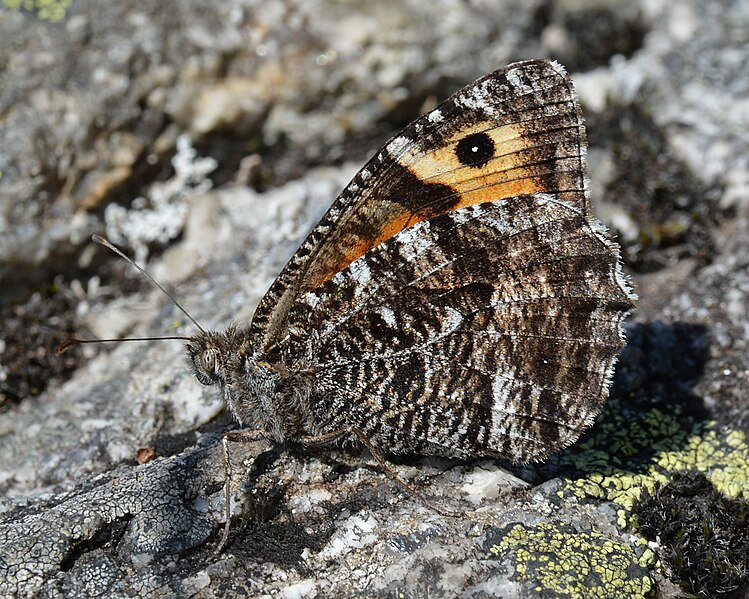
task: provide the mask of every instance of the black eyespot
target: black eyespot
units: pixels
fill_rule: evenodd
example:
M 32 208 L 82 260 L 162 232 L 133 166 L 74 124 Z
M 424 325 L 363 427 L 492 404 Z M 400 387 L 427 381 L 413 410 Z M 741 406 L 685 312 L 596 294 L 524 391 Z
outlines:
M 494 156 L 495 148 L 494 140 L 485 132 L 478 132 L 470 135 L 460 140 L 455 149 L 456 156 L 461 163 L 467 166 L 479 168 L 485 165 Z

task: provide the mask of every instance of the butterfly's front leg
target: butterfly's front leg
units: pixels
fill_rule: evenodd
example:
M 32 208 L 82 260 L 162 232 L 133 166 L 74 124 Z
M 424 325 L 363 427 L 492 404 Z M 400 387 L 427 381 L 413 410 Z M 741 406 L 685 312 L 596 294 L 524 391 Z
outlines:
M 270 443 L 268 431 L 260 429 L 244 429 L 228 432 L 223 435 L 221 440 L 222 448 L 222 463 L 224 468 L 225 480 L 225 524 L 220 542 L 213 554 L 219 554 L 223 549 L 227 543 L 231 525 L 231 480 L 232 476 L 230 456 L 229 455 L 229 442 L 242 443 L 256 443 L 261 442 Z M 258 451 L 257 456 L 264 452 Z

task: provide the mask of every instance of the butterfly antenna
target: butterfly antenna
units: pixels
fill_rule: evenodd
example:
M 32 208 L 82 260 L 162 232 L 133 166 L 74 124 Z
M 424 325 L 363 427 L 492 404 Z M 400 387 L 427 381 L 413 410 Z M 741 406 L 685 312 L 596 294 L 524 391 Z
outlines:
M 181 304 L 141 267 L 110 242 L 98 235 L 94 234 L 91 239 L 97 243 L 106 247 L 114 252 L 134 267 L 167 296 L 174 304 L 202 333 L 206 333 L 205 329 L 191 316 Z M 152 337 L 97 339 L 88 339 L 70 338 L 65 340 L 58 345 L 55 350 L 56 355 L 59 356 L 72 347 L 81 344 L 132 341 L 171 340 L 191 340 L 190 336 L 162 336 L 158 337 Z
M 174 304 L 202 333 L 206 333 L 202 326 L 191 316 L 181 304 L 141 267 L 110 242 L 95 233 L 91 239 L 97 243 L 106 247 L 118 255 L 125 260 L 139 271 L 159 289 L 171 300 Z
M 68 338 L 61 342 L 55 349 L 56 356 L 60 356 L 69 349 L 74 346 L 82 344 L 95 343 L 103 343 L 133 341 L 171 340 L 191 340 L 191 337 L 185 336 L 158 336 L 156 337 L 119 338 L 97 339 L 90 339 Z

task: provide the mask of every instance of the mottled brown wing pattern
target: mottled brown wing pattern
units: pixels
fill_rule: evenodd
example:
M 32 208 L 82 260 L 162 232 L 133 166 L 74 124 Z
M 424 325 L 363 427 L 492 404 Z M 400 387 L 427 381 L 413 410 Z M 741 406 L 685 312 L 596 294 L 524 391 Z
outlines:
M 555 196 L 539 194 L 461 208 L 418 223 L 371 250 L 319 288 L 306 293 L 291 312 L 292 326 L 316 331 L 313 342 L 290 343 L 286 356 L 305 354 L 317 373 L 313 404 L 325 406 L 328 420 L 322 427 L 331 430 L 353 426 L 365 432 L 374 445 L 393 451 L 466 456 L 497 455 L 521 462 L 540 459 L 574 441 L 591 422 L 605 400 L 615 358 L 623 343 L 620 324 L 632 301 L 620 271 L 615 249 L 599 224 Z
M 251 329 L 259 349 L 267 349 L 285 335 L 287 313 L 297 295 L 321 285 L 365 253 L 406 228 L 439 214 L 484 202 L 539 192 L 553 193 L 586 213 L 584 154 L 585 140 L 581 114 L 570 79 L 559 65 L 542 59 L 513 64 L 474 82 L 407 127 L 403 132 L 391 140 L 353 179 L 285 267 L 256 310 Z
M 364 433 L 373 445 L 387 451 L 465 456 L 496 455 L 523 462 L 541 459 L 574 441 L 591 422 L 606 398 L 615 359 L 623 344 L 622 322 L 634 299 L 621 270 L 618 249 L 591 215 L 586 195 L 585 133 L 571 81 L 559 65 L 541 60 L 513 64 L 469 85 L 393 138 L 356 176 L 293 257 L 260 304 L 251 324 L 252 353 L 279 372 L 299 373 L 312 414 L 309 426 L 319 433 L 356 429 Z

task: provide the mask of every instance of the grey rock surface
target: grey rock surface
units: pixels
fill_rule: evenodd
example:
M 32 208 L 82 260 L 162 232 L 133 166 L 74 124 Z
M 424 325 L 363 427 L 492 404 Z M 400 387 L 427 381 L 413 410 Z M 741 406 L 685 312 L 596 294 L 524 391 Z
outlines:
M 413 457 L 391 466 L 437 504 L 466 512 L 462 518 L 446 518 L 398 488 L 365 451 L 329 449 L 306 453 L 264 444 L 231 444 L 233 528 L 227 548 L 215 555 L 225 517 L 220 435 L 232 426 L 214 392 L 192 379 L 179 341 L 76 349 L 88 360 L 67 380 L 0 412 L 0 588 L 1 596 L 363 597 L 677 596 L 680 591 L 668 565 L 656 563 L 660 546 L 643 538 L 631 517 L 632 499 L 675 470 L 701 470 L 727 495 L 748 497 L 749 355 L 749 2 L 499 2 L 263 2 L 106 3 L 76 1 L 59 22 L 44 21 L 39 14 L 0 9 L 0 277 L 4 302 L 18 298 L 64 272 L 63 286 L 76 300 L 77 326 L 98 336 L 192 334 L 190 322 L 155 289 L 117 295 L 130 275 L 98 284 L 87 269 L 105 253 L 86 242 L 91 232 L 105 233 L 137 255 L 207 329 L 248 321 L 268 285 L 341 188 L 387 135 L 459 86 L 512 60 L 549 55 L 563 60 L 574 78 L 588 120 L 591 175 L 596 212 L 618 233 L 640 297 L 609 408 L 586 439 L 546 465 L 515 469 L 488 460 L 469 463 Z M 156 453 L 149 463 L 137 464 L 138 449 Z M 7 372 L 4 328 L 0 373 Z

